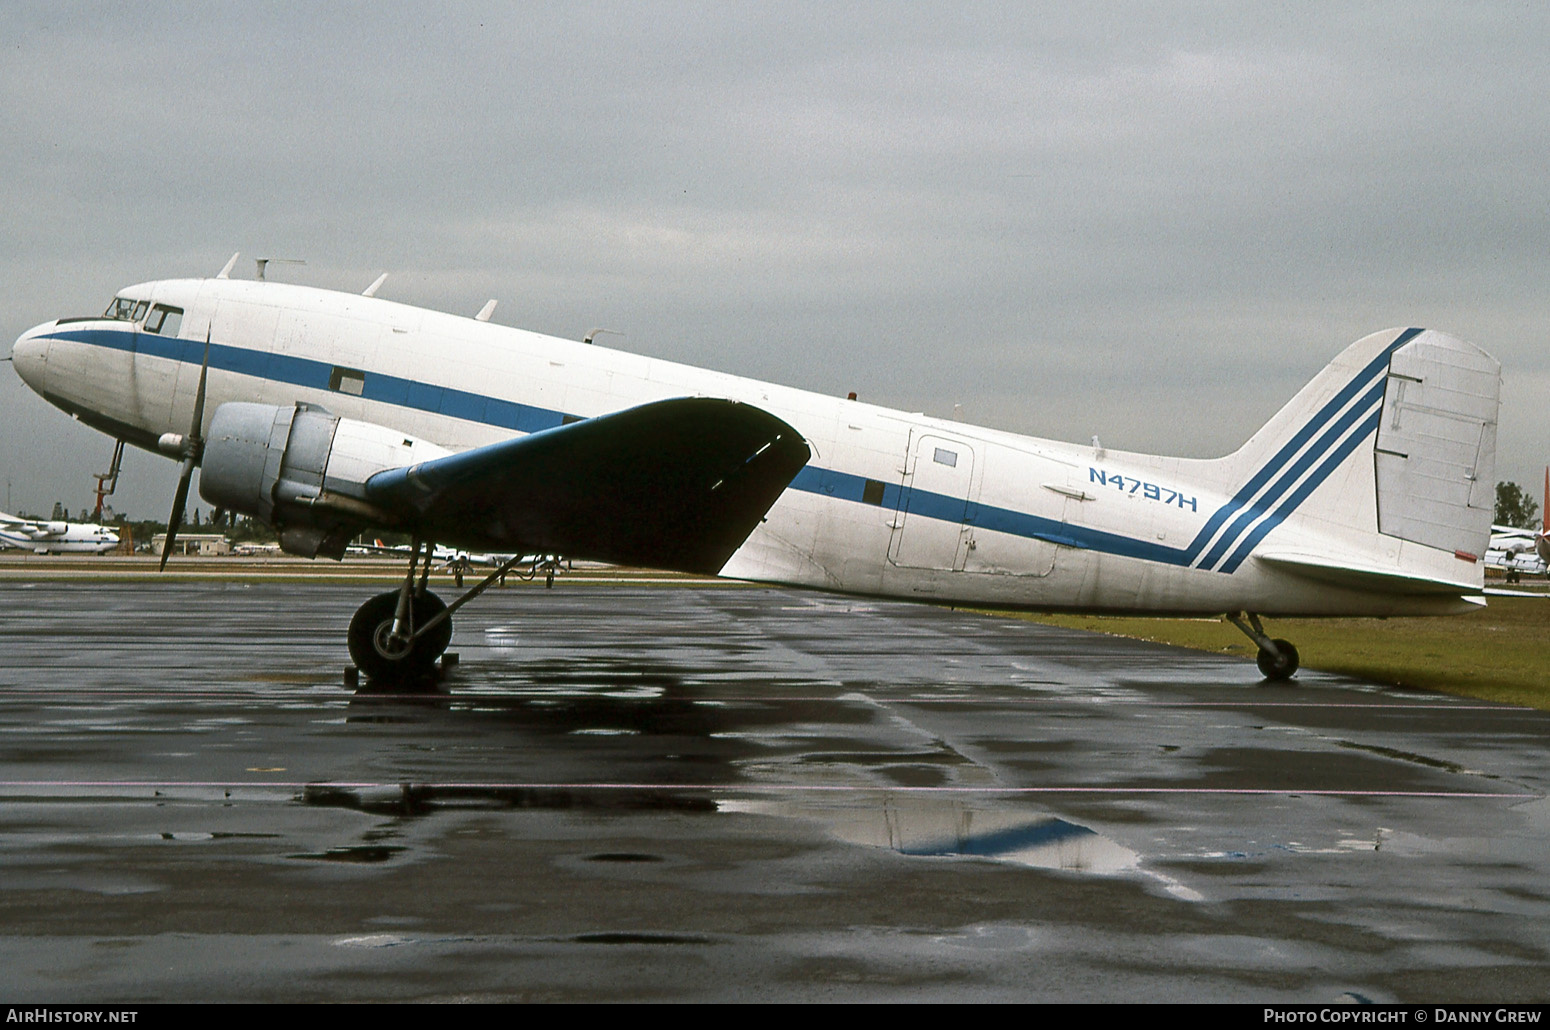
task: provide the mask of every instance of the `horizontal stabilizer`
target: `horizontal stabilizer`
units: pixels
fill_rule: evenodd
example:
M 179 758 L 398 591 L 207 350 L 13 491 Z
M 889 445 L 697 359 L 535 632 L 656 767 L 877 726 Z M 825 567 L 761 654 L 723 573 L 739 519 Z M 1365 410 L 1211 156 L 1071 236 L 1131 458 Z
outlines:
M 1314 555 L 1275 552 L 1254 554 L 1257 561 L 1330 585 L 1377 592 L 1426 595 L 1449 595 L 1478 594 L 1481 587 L 1466 581 L 1453 582 L 1406 573 L 1397 569 L 1371 566 Z
M 367 500 L 385 510 L 403 513 L 404 521 L 422 538 L 475 550 L 558 554 L 573 558 L 707 574 L 715 574 L 746 539 L 809 458 L 811 452 L 799 434 L 785 422 L 751 405 L 708 398 L 684 398 L 655 402 L 372 476 L 366 483 Z

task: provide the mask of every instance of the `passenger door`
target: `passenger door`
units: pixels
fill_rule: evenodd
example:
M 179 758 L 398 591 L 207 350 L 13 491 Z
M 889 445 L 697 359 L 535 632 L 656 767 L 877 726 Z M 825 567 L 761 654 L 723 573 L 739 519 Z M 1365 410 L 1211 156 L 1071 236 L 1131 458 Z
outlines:
M 892 538 L 890 560 L 899 567 L 962 571 L 967 550 L 968 521 L 975 490 L 975 452 L 969 443 L 932 431 L 912 430 L 898 513 Z

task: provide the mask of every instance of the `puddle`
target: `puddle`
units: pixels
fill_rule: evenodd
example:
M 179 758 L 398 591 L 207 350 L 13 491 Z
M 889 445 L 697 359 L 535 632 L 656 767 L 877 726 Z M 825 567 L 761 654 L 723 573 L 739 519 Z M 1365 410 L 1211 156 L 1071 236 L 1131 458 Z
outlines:
M 1432 758 L 1412 752 L 1376 745 L 1343 740 L 1335 741 L 1341 747 L 1370 753 L 1431 768 L 1459 774 L 1495 778 L 1481 771 L 1467 768 L 1455 762 Z
M 395 934 L 382 933 L 341 938 L 331 942 L 337 947 L 364 948 L 380 948 L 400 946 L 413 943 L 413 939 Z
M 1179 900 L 1202 901 L 1204 896 L 1178 881 L 1144 867 L 1139 854 L 1082 825 L 1053 816 L 993 809 L 957 798 L 882 794 L 875 805 L 852 804 L 827 806 L 806 802 L 743 800 L 721 802 L 720 810 L 795 818 L 821 823 L 834 836 L 852 844 L 889 849 L 908 856 L 988 859 L 1065 873 L 1136 878 Z
M 654 933 L 600 932 L 578 935 L 570 939 L 577 943 L 625 945 L 635 944 L 658 945 L 703 945 L 713 943 L 710 939 L 704 936 Z
M 585 861 L 609 863 L 656 863 L 665 861 L 661 856 L 639 853 L 602 853 L 591 855 L 586 857 Z
M 332 848 L 323 852 L 292 854 L 287 857 L 299 860 L 336 862 L 354 864 L 372 864 L 385 862 L 407 849 L 402 846 L 376 845 L 361 845 Z
M 701 792 L 690 789 L 621 788 L 553 787 L 487 784 L 440 785 L 403 783 L 354 786 L 310 783 L 294 801 L 307 806 L 348 809 L 395 817 L 426 816 L 439 811 L 464 810 L 537 810 L 621 812 L 660 812 L 708 813 L 716 811 L 715 802 Z

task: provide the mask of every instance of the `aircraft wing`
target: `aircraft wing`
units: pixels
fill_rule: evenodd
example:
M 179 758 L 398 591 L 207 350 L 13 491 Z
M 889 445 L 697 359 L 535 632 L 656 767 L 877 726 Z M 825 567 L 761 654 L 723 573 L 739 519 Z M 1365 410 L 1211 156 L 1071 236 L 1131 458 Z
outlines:
M 538 553 L 699 573 L 717 573 L 810 458 L 810 449 L 792 426 L 752 405 L 709 398 L 684 398 L 655 402 L 422 463 L 376 473 L 364 484 L 367 501 L 396 515 L 421 536 L 468 549 Z
M 61 522 L 50 525 L 6 516 L 0 524 L 8 532 L 18 534 L 32 540 L 52 540 L 64 535 L 65 531 L 65 524 Z

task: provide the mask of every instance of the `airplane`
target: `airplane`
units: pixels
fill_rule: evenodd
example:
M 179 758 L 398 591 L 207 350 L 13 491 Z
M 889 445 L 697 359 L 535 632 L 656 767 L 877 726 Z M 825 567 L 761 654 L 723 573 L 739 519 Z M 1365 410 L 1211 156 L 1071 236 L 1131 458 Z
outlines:
M 0 549 L 11 548 L 30 550 L 38 554 L 86 553 L 103 554 L 119 546 L 119 536 L 111 528 L 96 524 L 76 523 L 66 521 L 25 519 L 0 512 Z
M 540 572 L 546 573 L 546 584 L 552 588 L 554 578 L 564 565 L 560 555 L 531 554 L 525 555 L 474 553 L 437 544 L 431 547 L 428 561 L 454 577 L 457 586 L 462 586 L 465 574 L 475 566 L 499 568 L 509 571 L 516 565 L 528 566 L 527 570 L 520 574 L 520 578 L 531 580 Z M 386 545 L 378 538 L 371 544 L 351 544 L 346 547 L 345 553 L 360 556 L 399 555 L 406 556 L 412 552 L 409 545 Z
M 1370 334 L 1347 347 L 1239 449 L 1216 460 L 1157 456 L 1040 439 L 737 377 L 379 299 L 293 284 L 230 278 L 235 256 L 216 277 L 149 281 L 121 289 L 101 316 L 48 321 L 22 333 L 13 347 L 13 368 L 43 399 L 106 435 L 182 461 L 167 542 L 180 526 L 194 468 L 208 503 L 270 522 L 288 554 L 337 558 L 361 531 L 407 532 L 415 542 L 401 586 L 364 602 L 345 634 L 351 659 L 370 679 L 386 685 L 423 681 L 451 639 L 451 615 L 495 580 L 499 570 L 448 605 L 426 588 L 430 548 L 554 555 L 859 595 L 998 608 L 1227 618 L 1258 645 L 1257 665 L 1268 681 L 1289 678 L 1300 665 L 1295 645 L 1266 633 L 1261 617 L 1441 615 L 1483 606 L 1483 565 L 1491 518 L 1501 365 L 1480 348 L 1439 331 L 1411 327 Z
M 438 544 L 432 548 L 431 559 L 434 563 L 447 566 L 460 562 L 467 565 L 499 566 L 511 558 L 512 554 L 499 554 L 477 553 Z M 387 545 L 379 538 L 375 538 L 371 544 L 353 543 L 346 547 L 346 553 L 359 556 L 408 555 L 412 548 L 408 545 Z
M 1508 582 L 1516 582 L 1524 575 L 1546 575 L 1548 566 L 1545 552 L 1550 549 L 1550 536 L 1545 532 L 1505 526 L 1493 525 L 1489 544 L 1484 560 L 1486 567 L 1502 570 Z
M 1510 583 L 1518 582 L 1522 574 L 1545 576 L 1550 569 L 1550 468 L 1546 468 L 1543 521 L 1539 530 L 1493 524 L 1485 561 L 1486 567 L 1501 569 Z

